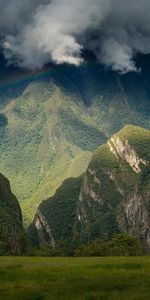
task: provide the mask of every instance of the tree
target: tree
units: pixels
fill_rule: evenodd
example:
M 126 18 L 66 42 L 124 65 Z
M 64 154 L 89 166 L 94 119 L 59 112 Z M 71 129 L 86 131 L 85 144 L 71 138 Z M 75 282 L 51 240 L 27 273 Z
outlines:
M 109 255 L 118 256 L 136 256 L 141 255 L 142 252 L 140 242 L 136 239 L 135 238 L 130 236 L 126 234 L 116 234 L 118 235 L 114 235 L 114 236 L 110 242 L 109 245 Z
M 104 241 L 106 240 L 95 240 L 91 242 L 90 243 L 90 244 L 81 245 L 75 252 L 75 256 L 134 256 L 141 255 L 142 253 L 140 242 L 134 238 L 125 234 L 117 234 L 110 240 Z

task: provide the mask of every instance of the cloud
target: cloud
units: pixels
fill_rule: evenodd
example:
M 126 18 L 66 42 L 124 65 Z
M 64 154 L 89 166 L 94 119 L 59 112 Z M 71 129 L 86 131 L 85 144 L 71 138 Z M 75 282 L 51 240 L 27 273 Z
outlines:
M 134 59 L 136 54 L 140 52 L 145 54 L 150 53 L 150 17 L 149 19 L 150 4 L 149 0 L 92 0 L 29 0 L 23 2 L 19 0 L 0 0 L 1 10 L 0 26 L 1 46 L 6 57 L 9 61 L 30 69 L 42 67 L 47 62 L 51 61 L 57 64 L 66 63 L 78 66 L 83 62 L 82 53 L 83 49 L 88 49 L 94 52 L 99 62 L 119 72 L 124 73 L 131 71 L 137 71 Z

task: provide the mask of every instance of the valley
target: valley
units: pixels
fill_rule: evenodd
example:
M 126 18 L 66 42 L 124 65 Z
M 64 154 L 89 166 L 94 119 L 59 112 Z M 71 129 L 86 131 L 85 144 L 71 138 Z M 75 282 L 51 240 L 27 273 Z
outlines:
M 1 136 L 0 145 L 0 153 L 1 157 L 0 168 L 1 172 L 11 181 L 12 190 L 17 197 L 22 208 L 25 227 L 31 223 L 38 207 L 41 202 L 54 194 L 56 190 L 66 178 L 73 177 L 77 177 L 85 171 L 93 153 L 99 145 L 106 142 L 107 138 L 127 124 L 135 124 L 146 128 L 150 128 L 149 107 L 149 99 L 142 81 L 139 85 L 140 79 L 140 75 L 128 75 L 121 77 L 112 73 L 105 73 L 101 67 L 95 64 L 89 64 L 79 68 L 64 66 L 50 68 L 39 75 L 34 74 L 29 76 L 17 75 L 17 78 L 22 77 L 6 88 L 1 82 L 0 91 L 1 97 L 0 120 L 0 132 Z

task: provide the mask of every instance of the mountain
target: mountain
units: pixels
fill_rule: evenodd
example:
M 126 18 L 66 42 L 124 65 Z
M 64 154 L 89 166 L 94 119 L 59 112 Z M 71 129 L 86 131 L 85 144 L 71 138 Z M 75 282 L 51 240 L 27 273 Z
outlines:
M 23 227 L 21 210 L 17 200 L 16 198 L 11 191 L 9 182 L 1 173 L 0 175 L 0 255 L 17 255 L 21 254 L 24 234 Z
M 7 70 L 3 69 L 0 75 L 0 153 L 1 157 L 0 164 L 0 170 L 6 177 L 10 179 L 13 192 L 17 197 L 21 206 L 25 224 L 30 224 L 37 209 L 42 200 L 46 199 L 54 194 L 56 190 L 66 178 L 73 177 L 77 177 L 85 171 L 93 153 L 99 145 L 105 143 L 110 136 L 128 123 L 138 125 L 150 129 L 150 108 L 149 101 L 150 97 L 149 82 L 149 74 L 147 70 L 140 74 L 130 74 L 121 76 L 113 72 L 108 72 L 99 65 L 94 63 L 89 63 L 77 68 L 70 66 L 50 66 L 38 72 L 26 72 L 18 70 Z
M 62 238 L 71 244 L 73 237 L 73 228 L 75 221 L 77 209 L 79 195 L 79 191 L 81 186 L 82 180 L 82 176 L 81 176 L 77 178 L 72 178 L 66 179 L 63 183 L 57 190 L 54 196 L 53 196 L 47 200 L 43 201 L 37 211 L 34 219 L 34 223 L 30 227 L 29 231 L 32 242 L 35 239 L 38 246 L 39 243 L 43 244 L 46 240 L 55 248 L 55 242 Z
M 49 241 L 53 240 L 53 244 L 62 237 L 69 242 L 69 237 L 79 236 L 80 244 L 97 238 L 110 239 L 116 233 L 126 233 L 141 241 L 145 251 L 150 249 L 150 154 L 150 131 L 140 127 L 128 125 L 109 139 L 106 144 L 100 146 L 94 154 L 84 175 L 77 179 L 69 179 L 59 188 L 54 196 L 41 204 L 34 219 L 34 225 L 37 231 L 39 240 L 41 235 L 45 241 Z
M 90 239 L 94 237 L 110 238 L 114 232 L 124 232 L 142 241 L 142 244 L 150 249 L 150 210 L 149 212 L 150 199 L 150 131 L 134 126 L 127 126 L 113 136 L 106 144 L 102 146 L 95 152 L 84 177 L 79 198 L 80 198 L 78 210 L 78 219 L 81 226 L 81 237 L 83 234 L 83 239 Z

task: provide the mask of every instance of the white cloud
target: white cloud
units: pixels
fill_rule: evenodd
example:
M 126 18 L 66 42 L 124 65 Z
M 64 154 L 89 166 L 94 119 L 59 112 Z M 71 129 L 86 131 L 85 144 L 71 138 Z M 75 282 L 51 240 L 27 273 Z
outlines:
M 19 0 L 0 0 L 0 4 L 4 8 L 1 10 L 2 18 L 0 18 L 0 33 L 2 40 L 5 55 L 8 59 L 12 59 L 20 65 L 27 68 L 33 68 L 40 67 L 51 60 L 57 64 L 64 63 L 73 64 L 77 66 L 83 62 L 81 55 L 83 49 L 91 49 L 101 63 L 123 73 L 130 71 L 136 71 L 134 57 L 137 52 L 146 53 L 150 53 L 150 17 L 149 19 L 150 4 L 149 0 L 93 0 L 35 0 L 27 0 L 23 3 Z

